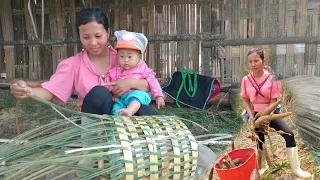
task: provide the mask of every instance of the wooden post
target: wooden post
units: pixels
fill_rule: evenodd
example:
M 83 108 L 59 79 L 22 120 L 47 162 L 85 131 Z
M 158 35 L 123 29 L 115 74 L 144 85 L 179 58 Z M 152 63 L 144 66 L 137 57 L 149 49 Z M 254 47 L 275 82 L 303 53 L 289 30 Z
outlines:
M 120 29 L 120 5 L 119 0 L 114 0 L 114 6 L 115 4 L 114 13 L 114 20 L 113 27 L 114 31 L 116 31 Z
M 141 32 L 141 5 L 138 0 L 133 0 L 133 4 L 135 5 L 131 7 L 132 11 L 132 30 L 136 32 Z
M 148 21 L 147 6 L 147 1 L 144 6 L 141 7 L 141 20 L 140 18 L 141 23 L 140 25 L 141 33 L 145 34 L 146 36 L 147 34 L 147 30 L 148 26 L 147 28 L 148 23 L 147 25 Z
M 240 18 L 240 0 L 233 0 L 232 3 L 232 23 L 231 21 L 232 25 L 232 38 L 234 39 L 238 39 L 240 38 L 240 34 L 239 30 L 240 30 L 239 26 Z
M 154 63 L 153 61 L 154 66 L 153 68 L 155 72 L 156 72 L 158 76 L 156 77 L 162 77 L 160 65 L 159 61 L 161 58 L 161 49 L 160 42 L 155 42 L 154 45 Z M 155 23 L 155 28 L 154 30 L 156 34 L 156 35 L 160 35 L 161 30 L 160 26 L 159 26 L 162 21 L 160 20 L 162 12 L 162 6 L 159 6 L 155 5 L 155 18 L 154 18 L 155 20 L 154 25 Z
M 127 15 L 127 9 L 128 3 L 127 1 L 129 0 L 121 0 L 120 2 L 120 6 L 117 7 L 121 7 L 119 9 L 120 15 L 119 13 L 120 21 L 119 19 L 120 23 L 120 29 L 124 29 L 129 30 L 128 28 Z
M 291 28 L 296 30 L 294 36 L 306 36 L 307 26 L 307 12 L 308 0 L 299 0 L 301 1 L 296 1 L 296 2 L 295 22 Z M 306 56 L 306 50 L 305 53 L 300 55 L 301 56 L 296 56 L 297 60 L 299 74 L 307 74 L 308 69 L 308 65 L 306 63 L 308 56 Z
M 211 5 L 212 6 L 211 11 L 211 15 L 212 19 L 211 20 L 212 23 L 211 28 L 211 33 L 220 33 L 220 12 L 220 0 L 214 0 Z M 218 52 L 219 52 L 219 48 L 218 46 L 214 46 L 211 50 L 212 62 L 212 66 L 211 70 L 212 72 L 211 76 L 216 77 L 216 78 L 221 75 L 220 70 L 221 70 L 220 66 L 221 66 L 219 57 Z
M 248 9 L 249 13 L 248 26 L 248 37 L 250 38 L 254 38 L 255 36 L 254 37 L 255 31 L 255 0 L 248 0 Z
M 2 25 L 3 39 L 6 41 L 12 41 L 14 37 L 13 29 L 12 12 L 11 4 L 11 0 L 5 0 L 1 1 L 0 11 L 1 15 L 1 21 Z M 6 74 L 7 78 L 14 78 L 15 76 L 15 63 L 14 46 L 4 46 L 4 57 L 6 64 Z
M 225 71 L 224 73 L 225 65 L 225 49 L 223 47 L 219 46 L 218 49 L 219 49 L 218 51 L 218 58 L 220 62 L 220 82 L 223 83 L 225 82 Z M 221 12 L 219 13 L 221 13 L 220 18 L 221 16 L 220 22 L 221 20 L 220 27 L 220 32 L 218 33 L 223 34 L 225 31 L 225 18 L 224 20 L 225 16 L 224 14 L 225 6 L 225 1 L 223 0 L 218 1 L 220 2 L 220 8 Z M 223 57 L 221 57 L 221 54 L 219 52 L 223 52 Z
M 315 65 L 317 57 L 317 44 L 306 44 L 305 47 L 305 58 L 304 56 L 305 62 L 305 74 L 310 75 L 315 75 L 315 71 L 317 71 L 316 65 Z M 318 34 L 319 25 L 318 21 L 319 17 L 318 11 L 317 13 L 312 12 L 310 15 L 308 11 L 307 20 L 307 25 L 306 36 L 317 36 Z M 320 8 L 319 5 L 318 8 Z M 308 3 L 307 6 L 308 8 Z
M 193 0 L 189 0 L 188 9 L 190 15 L 188 16 L 190 17 L 188 27 L 189 25 L 189 31 L 188 29 L 189 34 L 195 34 L 195 25 L 196 27 L 195 20 L 196 17 L 195 12 L 195 1 Z M 196 52 L 196 41 L 189 41 L 189 49 L 190 55 L 189 53 L 190 61 L 190 68 L 196 71 L 197 72 L 195 65 L 195 61 L 197 61 L 195 54 Z
M 212 30 L 211 26 L 212 18 L 212 4 L 201 4 L 201 17 L 202 29 L 202 33 L 211 34 L 211 30 Z M 214 48 L 206 48 L 202 47 L 201 52 L 202 61 L 201 64 L 201 71 L 203 75 L 212 76 L 212 68 L 213 64 L 212 49 Z
M 240 37 L 240 30 L 239 26 L 240 22 L 240 0 L 232 0 L 232 18 L 231 25 L 232 29 L 231 31 L 232 35 L 232 39 L 239 39 Z M 230 60 L 231 60 L 232 64 L 232 82 L 236 82 L 237 80 L 236 78 L 240 76 L 239 68 L 240 64 L 240 60 L 239 56 L 237 56 L 235 57 L 233 52 L 232 51 L 232 56 Z M 241 47 L 236 47 L 234 48 L 237 49 Z
M 127 8 L 126 7 L 125 15 L 127 23 L 127 25 L 126 29 L 130 31 L 133 31 L 133 17 L 134 19 L 133 14 L 133 6 L 135 6 L 139 7 L 139 5 L 137 4 L 132 4 L 131 1 L 128 0 L 126 4 Z M 136 16 L 135 18 L 137 18 Z
M 223 0 L 224 6 L 224 15 L 225 19 L 224 23 L 225 29 L 224 27 L 224 32 L 221 32 L 225 35 L 225 39 L 228 40 L 232 39 L 231 30 L 231 20 L 232 16 L 229 15 L 232 13 L 227 13 L 231 11 L 231 9 L 230 5 L 232 0 Z M 231 73 L 232 69 L 232 59 L 231 52 L 232 48 L 230 46 L 226 46 L 225 48 L 224 46 L 225 52 L 225 62 L 224 66 L 226 67 L 226 71 L 223 78 L 225 83 L 227 81 L 230 82 Z M 205 46 L 205 44 L 202 45 Z M 222 44 L 221 46 L 223 46 Z
M 5 71 L 5 65 L 3 56 L 4 52 L 3 54 L 3 49 L 4 48 L 0 47 L 0 73 L 4 73 Z M 1 27 L 0 29 L 0 41 L 4 40 L 2 38 L 2 29 Z M 0 79 L 3 78 L 5 78 L 1 76 L 5 74 L 0 74 Z M 0 28 L 1 26 L 1 24 L 0 22 Z
M 187 23 L 189 19 L 187 6 L 186 1 L 188 0 L 181 0 L 182 12 L 182 34 L 189 34 L 188 29 L 188 25 Z M 183 42 L 183 47 L 182 60 L 182 64 L 184 64 L 184 68 L 189 69 L 190 69 L 189 62 L 190 58 L 189 57 L 189 49 L 188 45 L 189 43 L 190 42 L 187 41 Z
M 149 0 L 147 6 L 148 6 L 147 11 L 147 32 L 148 30 L 147 34 L 150 35 L 154 35 L 154 18 L 155 14 L 154 7 L 154 0 Z M 153 53 L 155 52 L 154 49 L 155 48 L 154 43 L 150 43 L 149 45 L 147 57 L 147 63 L 150 68 L 155 68 L 154 57 L 155 54 Z
M 202 45 L 200 40 L 197 40 L 196 42 L 196 46 L 195 50 L 196 52 L 195 56 L 196 56 L 195 62 L 194 64 L 195 68 L 194 70 L 199 73 L 200 73 L 201 69 L 200 68 L 201 64 L 200 66 L 200 58 L 198 57 L 202 57 L 199 55 L 201 55 Z M 195 17 L 196 24 L 194 25 L 196 26 L 195 29 L 195 33 L 198 34 L 200 33 L 200 18 L 201 16 L 200 11 L 201 13 L 200 8 L 201 5 L 199 4 L 194 5 L 196 6 L 195 8 L 196 12 Z
M 4 56 L 3 58 L 4 54 L 3 51 L 3 47 L 0 47 L 0 73 L 5 73 L 5 69 Z M 1 18 L 0 21 L 0 41 L 3 41 L 2 29 Z M 0 79 L 3 78 L 5 78 L 1 76 L 5 74 L 0 74 Z M 1 17 L 1 12 L 0 15 Z
M 317 48 L 315 48 L 315 52 L 314 55 L 316 56 L 315 59 L 316 57 L 315 62 L 316 60 L 315 66 L 315 70 L 314 75 L 316 76 L 320 76 L 320 52 L 317 52 Z M 319 21 L 318 21 L 315 19 L 314 20 L 314 26 L 319 28 L 316 28 L 316 31 L 313 32 L 312 35 L 314 35 L 318 37 L 320 37 L 320 34 Z M 312 18 L 320 18 L 319 17 L 319 15 L 313 15 L 314 17 Z M 317 47 L 316 44 L 315 46 Z
M 170 75 L 171 75 L 177 70 L 176 61 L 176 60 L 177 42 L 173 41 L 171 41 L 170 44 L 170 52 L 171 56 L 169 62 L 168 62 L 170 65 Z M 176 10 L 176 6 L 174 1 L 170 1 L 170 15 L 171 13 L 170 20 L 170 34 L 175 34 L 176 32 L 175 33 L 176 16 L 175 18 Z
M 165 57 L 167 58 L 165 60 L 166 64 L 165 62 L 166 69 L 166 73 L 165 77 L 167 81 L 168 79 L 171 75 L 172 74 L 170 70 L 171 64 L 169 63 L 170 55 L 170 42 L 167 42 L 166 45 L 166 53 Z M 166 27 L 166 33 L 164 34 L 169 35 L 170 33 L 170 5 L 169 0 L 166 6 L 166 10 L 167 14 L 166 13 L 166 18 L 165 22 L 167 26 Z
M 76 17 L 75 3 L 74 0 L 69 0 L 70 4 L 71 12 L 70 11 L 71 20 L 70 24 L 71 24 L 72 33 L 73 39 L 77 39 L 78 37 L 78 33 L 75 25 Z M 74 45 L 73 46 L 74 50 L 74 54 L 75 54 L 79 52 L 78 47 L 78 45 L 76 44 Z
M 31 79 L 41 79 L 41 69 L 39 49 L 39 45 L 29 45 L 29 53 L 28 51 L 29 57 L 29 69 L 28 78 Z M 24 9 L 27 34 L 28 40 L 36 40 L 38 39 L 36 36 L 36 32 L 32 24 L 31 18 L 29 14 L 28 7 L 28 0 L 24 0 Z M 36 12 L 35 6 L 34 2 L 31 1 L 30 4 L 31 10 L 35 25 L 35 27 L 37 27 Z
M 176 34 L 182 34 L 182 19 L 184 15 L 183 14 L 182 10 L 182 6 L 179 1 L 174 1 L 177 3 L 176 6 L 176 19 L 177 17 L 176 26 Z M 182 42 L 177 42 L 177 46 L 176 63 L 177 71 L 179 71 L 182 67 L 183 69 L 182 65 L 183 57 L 182 58 L 183 50 L 183 46 Z
M 113 22 L 110 16 L 111 16 L 110 11 L 111 13 L 111 3 L 113 2 L 109 1 L 101 0 L 101 4 L 100 2 L 101 5 L 100 5 L 108 19 L 109 24 L 109 28 L 111 26 L 113 28 L 115 28 L 110 25 L 113 23 Z
M 50 0 L 49 3 L 49 15 L 51 30 L 51 38 L 54 39 L 64 39 L 65 37 L 65 33 L 64 29 L 65 25 L 64 14 L 62 11 L 62 4 L 61 0 Z M 66 45 L 52 45 L 52 64 L 53 72 L 55 72 L 56 68 L 60 61 L 67 57 L 67 49 Z

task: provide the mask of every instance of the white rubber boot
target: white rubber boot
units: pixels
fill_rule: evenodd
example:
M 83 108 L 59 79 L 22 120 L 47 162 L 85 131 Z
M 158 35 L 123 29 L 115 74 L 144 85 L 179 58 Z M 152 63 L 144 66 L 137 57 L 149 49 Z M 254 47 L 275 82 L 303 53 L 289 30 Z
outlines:
M 311 174 L 309 172 L 305 171 L 304 171 L 300 168 L 300 164 L 298 154 L 298 150 L 297 146 L 295 147 L 286 148 L 287 155 L 288 159 L 291 169 L 292 173 L 298 176 L 303 178 L 307 178 L 311 177 Z

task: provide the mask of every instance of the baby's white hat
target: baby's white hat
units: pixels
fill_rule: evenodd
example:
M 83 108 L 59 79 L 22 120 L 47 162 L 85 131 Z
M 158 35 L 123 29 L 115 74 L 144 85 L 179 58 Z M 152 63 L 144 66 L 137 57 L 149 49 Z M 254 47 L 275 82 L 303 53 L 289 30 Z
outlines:
M 137 50 L 141 52 L 141 54 L 143 54 L 146 48 L 148 43 L 148 38 L 147 40 L 146 36 L 141 33 L 131 32 L 125 30 L 121 30 L 119 31 L 115 31 L 115 33 L 114 33 L 117 39 L 117 43 L 115 49 L 130 49 Z

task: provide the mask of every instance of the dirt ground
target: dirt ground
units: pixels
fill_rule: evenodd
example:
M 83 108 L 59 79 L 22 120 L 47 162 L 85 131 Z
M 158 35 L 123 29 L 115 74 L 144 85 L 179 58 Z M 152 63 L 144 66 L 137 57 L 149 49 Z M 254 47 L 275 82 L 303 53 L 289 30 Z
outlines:
M 18 133 L 17 134 L 17 129 L 15 115 L 15 108 L 10 108 L 9 110 L 5 109 L 0 111 L 0 139 L 10 139 L 15 137 Z M 38 123 L 35 121 L 29 121 L 31 122 L 23 123 L 19 123 L 20 134 L 26 131 L 34 128 L 38 126 Z
M 290 127 L 294 130 L 296 139 L 299 149 L 299 153 L 301 160 L 301 165 L 302 169 L 307 170 L 313 174 L 315 180 L 318 179 L 315 177 L 320 177 L 320 167 L 316 167 L 314 164 L 314 161 L 310 153 L 310 149 L 304 144 L 293 124 L 291 118 L 286 118 L 285 120 Z M 4 110 L 0 111 L 0 119 L 2 120 L 0 124 L 0 139 L 8 139 L 12 138 L 16 135 L 15 112 L 14 113 L 15 107 L 8 110 Z M 272 147 L 271 149 L 269 141 L 267 137 L 266 143 L 268 148 L 269 155 L 273 152 L 274 157 L 271 161 L 274 166 L 276 163 L 281 164 L 287 161 L 285 149 L 285 143 L 283 139 L 280 135 L 273 133 L 270 137 L 272 143 Z M 276 166 L 271 167 L 261 178 L 266 180 L 271 179 L 280 180 L 298 180 L 303 179 L 291 174 L 290 170 L 288 165 L 287 165 L 275 174 L 270 174 L 270 172 L 276 169 Z M 255 143 L 246 137 L 246 125 L 244 124 L 239 134 L 235 136 L 235 148 L 255 147 Z M 25 123 L 20 123 L 20 131 L 23 132 L 29 129 L 35 128 L 38 125 L 36 121 Z M 219 179 L 216 173 L 214 173 L 213 179 Z M 225 152 L 231 152 L 231 147 L 225 150 Z M 208 175 L 203 179 L 208 179 Z
M 291 174 L 290 170 L 288 165 L 287 165 L 274 174 L 271 174 L 272 171 L 276 169 L 276 164 L 286 163 L 287 161 L 285 149 L 285 144 L 284 140 L 280 135 L 273 133 L 270 137 L 272 145 L 272 149 L 269 142 L 268 137 L 266 143 L 270 156 L 273 153 L 274 158 L 271 159 L 273 166 L 263 175 L 261 179 L 267 180 L 271 179 L 282 180 L 298 180 L 303 179 Z M 295 134 L 296 141 L 298 145 L 299 149 L 299 153 L 301 161 L 301 165 L 302 169 L 309 171 L 314 175 L 313 179 L 319 179 L 320 175 L 320 167 L 315 165 L 314 160 L 311 155 L 311 151 L 303 142 L 298 133 L 296 128 L 294 127 L 293 120 L 289 118 L 284 119 L 290 127 L 291 127 Z M 15 115 L 15 107 L 11 107 L 13 108 L 0 110 L 0 139 L 11 139 L 17 135 L 17 129 Z M 246 137 L 246 124 L 244 124 L 239 134 L 235 135 L 235 148 L 255 147 L 255 143 Z M 37 127 L 40 123 L 36 121 L 30 121 L 23 123 L 19 122 L 20 128 L 21 133 L 27 130 Z M 223 152 L 231 152 L 231 146 Z M 219 179 L 215 172 L 213 179 Z M 208 173 L 207 176 L 203 179 L 208 179 Z

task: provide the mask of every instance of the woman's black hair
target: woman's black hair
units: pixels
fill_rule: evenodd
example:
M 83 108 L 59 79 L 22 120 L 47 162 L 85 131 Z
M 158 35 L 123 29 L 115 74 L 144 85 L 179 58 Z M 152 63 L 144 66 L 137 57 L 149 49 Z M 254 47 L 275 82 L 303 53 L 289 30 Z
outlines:
M 107 31 L 108 31 L 109 25 L 108 20 L 106 16 L 103 11 L 97 8 L 85 8 L 87 9 L 83 9 L 77 14 L 76 21 L 76 27 L 79 34 L 79 27 L 80 25 L 84 25 L 90 22 L 97 22 L 98 24 L 102 24 L 106 30 Z
M 257 49 L 253 49 L 248 52 L 247 56 L 248 56 L 254 53 L 257 53 L 264 62 L 264 52 L 263 48 L 255 48 Z

